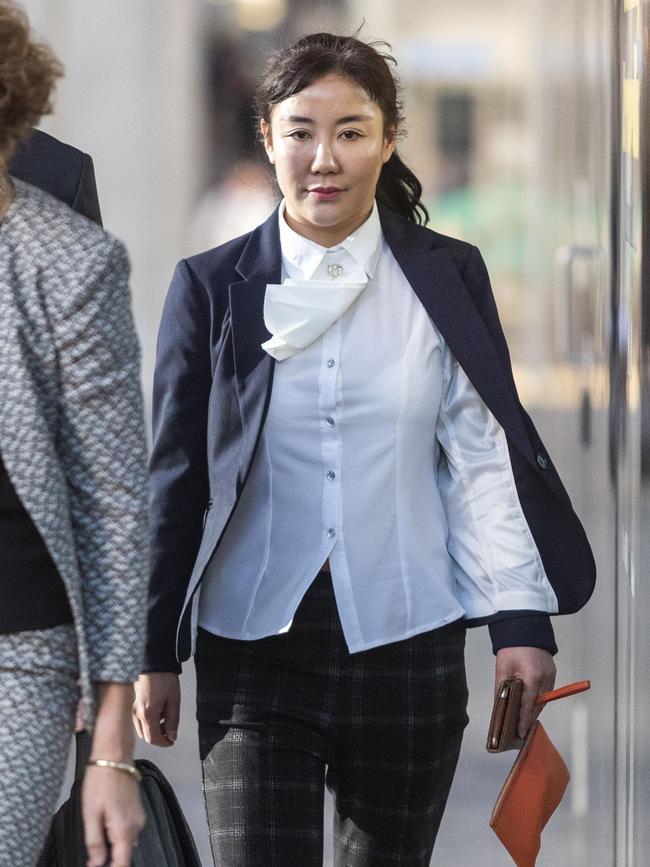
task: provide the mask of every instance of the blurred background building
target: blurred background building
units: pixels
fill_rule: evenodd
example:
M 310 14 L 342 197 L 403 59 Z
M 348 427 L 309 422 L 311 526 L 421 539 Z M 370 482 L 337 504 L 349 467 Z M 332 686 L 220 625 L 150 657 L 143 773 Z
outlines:
M 145 395 L 149 398 L 157 325 L 167 286 L 176 260 L 246 231 L 268 215 L 277 195 L 257 147 L 251 104 L 255 81 L 269 52 L 308 31 L 327 30 L 389 41 L 400 68 L 408 130 L 399 150 L 423 182 L 432 227 L 478 244 L 487 260 L 522 395 L 554 457 L 594 545 L 600 574 L 595 598 L 581 614 L 557 624 L 559 683 L 590 676 L 593 691 L 545 711 L 544 722 L 570 766 L 573 779 L 569 793 L 545 834 L 540 864 L 569 867 L 650 864 L 649 687 L 650 648 L 649 433 L 650 301 L 644 195 L 648 196 L 647 121 L 649 0 L 217 0 L 25 0 L 33 25 L 64 59 L 68 74 L 60 86 L 56 113 L 43 128 L 93 154 L 106 227 L 126 241 L 132 255 L 134 305 L 142 342 Z M 510 864 L 488 827 L 491 808 L 513 756 L 488 756 L 483 749 L 492 691 L 493 661 L 485 629 L 470 634 L 468 652 L 472 719 L 434 861 L 442 867 Z M 165 753 L 141 748 L 164 767 L 184 802 L 205 860 L 209 864 L 194 725 L 192 665 L 184 671 L 184 721 L 179 744 Z

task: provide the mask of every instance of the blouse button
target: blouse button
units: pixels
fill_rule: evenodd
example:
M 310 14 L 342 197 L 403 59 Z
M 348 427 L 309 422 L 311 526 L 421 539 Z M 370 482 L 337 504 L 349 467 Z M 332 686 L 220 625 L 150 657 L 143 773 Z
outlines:
M 548 466 L 548 462 L 546 458 L 545 458 L 543 454 L 539 453 L 536 457 L 537 463 L 541 470 L 546 470 Z
M 329 530 L 328 528 L 327 534 L 329 538 L 335 538 L 333 537 L 337 534 L 336 533 L 335 529 L 331 528 Z
M 326 423 L 330 426 L 334 426 L 335 422 L 333 418 L 331 416 L 326 418 Z
M 328 368 L 332 368 L 335 364 L 335 360 L 333 359 L 329 359 L 327 362 L 327 366 Z
M 326 475 L 329 480 L 333 480 L 337 477 L 336 476 L 335 472 L 331 471 L 328 471 Z

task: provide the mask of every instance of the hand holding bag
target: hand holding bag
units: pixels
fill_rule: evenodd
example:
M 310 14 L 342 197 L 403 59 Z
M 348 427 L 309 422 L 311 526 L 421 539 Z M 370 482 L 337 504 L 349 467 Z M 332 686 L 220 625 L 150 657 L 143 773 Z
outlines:
M 140 835 L 137 848 L 133 850 L 131 867 L 202 867 L 191 832 L 171 785 L 156 765 L 144 759 L 136 759 L 135 764 L 142 776 L 140 788 L 146 823 Z M 37 867 L 86 867 L 87 861 L 81 812 L 81 788 L 87 760 L 89 756 L 90 740 L 86 732 L 77 732 L 76 737 L 76 756 L 75 779 L 69 798 L 55 814 L 45 846 Z
M 541 844 L 541 832 L 562 799 L 570 778 L 567 767 L 539 721 L 535 721 L 529 730 L 518 755 L 497 799 L 489 824 L 519 867 L 534 867 Z M 590 681 L 581 681 L 538 696 L 534 704 L 539 705 L 589 689 Z M 493 712 L 488 739 L 488 750 L 492 739 L 499 736 L 491 732 L 495 716 Z M 495 701 L 495 706 L 499 701 L 502 690 L 500 685 Z

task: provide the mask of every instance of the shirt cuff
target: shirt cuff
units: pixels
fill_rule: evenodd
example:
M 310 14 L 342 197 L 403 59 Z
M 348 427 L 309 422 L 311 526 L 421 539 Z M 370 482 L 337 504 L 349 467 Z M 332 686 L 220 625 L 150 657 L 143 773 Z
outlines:
M 494 655 L 502 648 L 524 646 L 538 647 L 546 650 L 554 655 L 558 650 L 549 614 L 538 614 L 505 616 L 488 624 Z

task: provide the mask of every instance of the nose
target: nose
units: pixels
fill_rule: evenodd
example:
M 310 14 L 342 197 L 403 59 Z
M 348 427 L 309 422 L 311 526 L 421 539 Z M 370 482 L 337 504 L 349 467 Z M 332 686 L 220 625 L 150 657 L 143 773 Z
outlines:
M 338 163 L 331 147 L 328 142 L 319 142 L 315 152 L 311 167 L 312 172 L 317 173 L 332 173 L 338 171 Z

